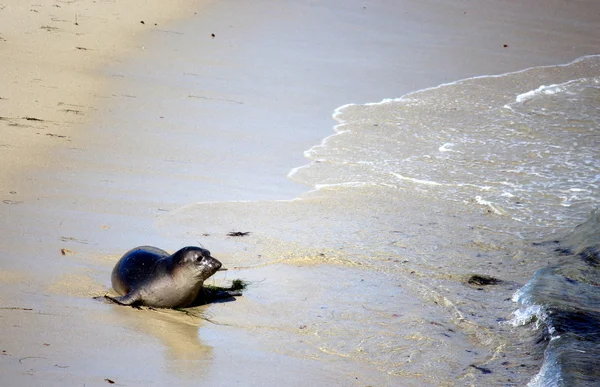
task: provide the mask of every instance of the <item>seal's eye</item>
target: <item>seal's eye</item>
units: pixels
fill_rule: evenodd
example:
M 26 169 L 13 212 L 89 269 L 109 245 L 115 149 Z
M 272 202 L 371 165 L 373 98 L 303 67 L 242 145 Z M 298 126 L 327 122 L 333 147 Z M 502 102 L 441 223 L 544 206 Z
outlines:
M 198 262 L 200 262 L 201 261 L 203 257 L 199 254 L 195 254 L 194 257 L 194 259 Z

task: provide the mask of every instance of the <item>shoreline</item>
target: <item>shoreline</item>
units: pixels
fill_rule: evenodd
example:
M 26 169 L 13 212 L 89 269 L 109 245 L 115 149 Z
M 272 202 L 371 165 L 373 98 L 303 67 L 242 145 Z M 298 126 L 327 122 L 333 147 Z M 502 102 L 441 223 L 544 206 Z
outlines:
M 398 102 L 413 95 L 420 93 L 454 85 L 473 80 L 489 78 L 497 78 L 504 77 L 508 75 L 520 74 L 535 69 L 545 69 L 559 67 L 563 67 L 578 63 L 588 58 L 595 57 L 600 57 L 600 54 L 588 54 L 574 59 L 568 62 L 551 65 L 532 66 L 519 70 L 487 75 L 479 75 L 440 84 L 436 86 L 429 87 L 409 92 L 399 97 L 389 98 L 384 98 L 378 102 L 356 103 L 348 103 L 340 106 L 333 111 L 332 118 L 335 122 L 333 126 L 333 133 L 328 135 L 322 139 L 320 143 L 313 146 L 303 152 L 304 158 L 309 161 L 302 165 L 292 168 L 285 177 L 294 181 L 293 176 L 300 170 L 308 167 L 315 161 L 310 158 L 312 149 L 323 147 L 329 139 L 345 132 L 337 128 L 347 126 L 347 121 L 339 119 L 345 109 L 355 106 L 371 106 L 380 105 L 393 102 Z M 519 102 L 527 96 L 533 93 L 540 88 L 556 86 L 555 84 L 550 84 L 546 85 L 541 85 L 536 89 L 524 91 L 515 96 L 515 101 Z M 306 193 L 317 191 L 322 187 L 311 187 Z M 576 80 L 569 80 L 557 85 L 565 85 Z M 297 197 L 289 200 L 301 199 Z M 347 185 L 353 183 L 343 183 Z
M 251 7 L 241 4 L 232 12 L 223 4 L 213 4 L 207 10 L 211 18 L 198 17 L 193 24 L 183 24 L 175 28 L 178 34 L 157 35 L 153 46 L 149 45 L 145 56 L 113 70 L 127 80 L 122 90 L 152 90 L 142 83 L 155 82 L 164 98 L 178 106 L 169 106 L 155 98 L 136 95 L 135 104 L 123 99 L 124 107 L 113 109 L 114 120 L 126 120 L 126 114 L 141 106 L 161 117 L 130 118 L 132 123 L 142 122 L 152 127 L 152 133 L 171 131 L 177 134 L 176 141 L 200 141 L 194 149 L 206 155 L 190 161 L 204 164 L 193 171 L 206 183 L 205 188 L 184 204 L 201 201 L 264 200 L 290 199 L 305 191 L 304 187 L 281 178 L 306 161 L 303 153 L 329 135 L 335 123 L 331 119 L 332 112 L 350 99 L 360 104 L 400 95 L 483 74 L 499 74 L 521 70 L 528 67 L 568 62 L 588 53 L 593 41 L 584 39 L 575 53 L 568 45 L 576 38 L 568 34 L 554 44 L 555 52 L 522 56 L 522 50 L 536 51 L 528 38 L 522 46 L 494 46 L 490 41 L 464 38 L 463 30 L 479 16 L 461 13 L 465 26 L 456 26 L 451 22 L 439 23 L 458 37 L 456 42 L 435 46 L 438 36 L 425 35 L 423 45 L 436 47 L 431 57 L 420 52 L 412 61 L 403 60 L 402 47 L 412 48 L 422 37 L 399 33 L 402 27 L 392 28 L 388 23 L 395 18 L 418 20 L 434 10 L 436 3 L 421 9 L 414 4 L 401 12 L 390 4 L 380 5 L 386 9 L 340 5 L 339 13 L 353 19 L 354 25 L 322 25 L 323 9 L 314 10 L 311 6 L 283 3 L 268 11 L 270 2 Z M 451 73 L 437 64 L 448 56 L 452 58 L 464 56 L 476 58 L 477 62 Z M 507 33 L 505 26 L 494 22 L 487 34 L 505 36 L 507 40 L 518 40 L 518 31 Z M 344 55 L 338 57 L 329 54 L 341 36 L 353 49 L 342 47 Z M 312 22 L 310 31 L 287 29 L 283 23 Z M 259 25 L 264 12 L 282 12 L 281 19 Z M 217 33 L 213 39 L 194 39 L 195 28 L 208 37 L 209 30 Z M 383 43 L 372 42 L 377 35 L 378 22 L 383 23 Z M 135 73 L 136 68 L 148 68 L 147 63 L 152 63 L 151 71 L 142 78 Z M 518 14 L 528 11 L 530 6 L 516 5 L 508 11 Z M 521 28 L 529 22 L 533 15 L 525 14 L 522 20 L 513 21 Z M 492 53 L 505 58 L 503 62 L 484 61 Z M 380 21 L 369 12 L 388 12 L 387 17 Z M 555 15 L 548 9 L 543 16 L 550 21 Z M 477 25 L 494 18 L 491 11 Z M 390 37 L 398 39 L 397 46 L 388 46 Z M 366 62 L 364 57 L 373 51 L 373 62 Z M 545 31 L 536 31 L 531 38 L 541 38 Z M 187 151 L 192 148 L 176 147 L 176 152 Z M 462 47 L 472 47 L 475 51 L 469 54 Z M 236 153 L 235 157 L 223 154 L 223 150 Z M 271 69 L 280 69 L 271 80 Z M 164 86 L 169 79 L 175 79 L 175 84 Z M 581 10 L 569 10 L 570 14 L 579 14 Z M 186 50 L 193 45 L 197 51 Z

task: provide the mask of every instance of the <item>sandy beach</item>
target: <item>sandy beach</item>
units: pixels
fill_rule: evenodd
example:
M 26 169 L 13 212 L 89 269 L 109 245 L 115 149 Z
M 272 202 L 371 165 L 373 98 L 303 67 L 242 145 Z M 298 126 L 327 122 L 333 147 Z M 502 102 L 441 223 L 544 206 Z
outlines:
M 8 386 L 53 385 L 196 385 L 317 386 L 478 385 L 478 380 L 458 364 L 430 377 L 436 363 L 425 359 L 414 359 L 431 365 L 423 371 L 392 372 L 376 361 L 361 361 L 326 348 L 310 324 L 324 317 L 334 336 L 336 316 L 351 316 L 354 304 L 338 304 L 341 298 L 383 307 L 385 300 L 371 301 L 356 285 L 378 287 L 379 279 L 356 268 L 324 267 L 305 259 L 303 241 L 294 239 L 294 227 L 311 227 L 303 213 L 311 214 L 310 206 L 298 210 L 298 224 L 285 224 L 273 207 L 219 207 L 217 203 L 290 201 L 311 189 L 285 177 L 292 169 L 307 163 L 303 153 L 333 132 L 333 110 L 344 104 L 374 102 L 469 77 L 505 73 L 530 67 L 566 63 L 584 55 L 600 53 L 600 8 L 594 1 L 515 4 L 508 2 L 333 1 L 322 3 L 286 1 L 234 2 L 133 0 L 127 2 L 42 0 L 32 4 L 7 0 L 0 3 L 0 133 L 0 244 L 3 253 L 0 259 L 0 384 Z M 174 311 L 133 310 L 92 299 L 110 291 L 110 273 L 115 262 L 127 250 L 138 245 L 154 245 L 169 251 L 199 243 L 203 244 L 231 270 L 214 276 L 216 285 L 241 277 L 253 284 L 236 301 L 200 307 L 191 316 Z M 276 254 L 273 245 L 239 241 L 226 235 L 230 231 L 256 231 L 259 224 L 283 231 L 281 239 L 298 247 L 291 264 L 276 255 L 269 258 L 275 264 L 263 265 L 260 259 L 240 261 L 236 248 L 260 255 Z M 398 295 L 408 307 L 434 311 L 436 304 L 422 305 L 408 294 Z M 524 368 L 517 381 L 525 382 L 537 372 L 535 361 Z M 216 203 L 216 210 L 185 212 L 187 207 L 199 203 Z M 403 208 L 418 219 L 424 208 Z M 331 252 L 332 260 L 345 258 L 341 252 Z M 317 308 L 318 319 L 304 313 Z M 213 228 L 207 214 L 218 218 Z

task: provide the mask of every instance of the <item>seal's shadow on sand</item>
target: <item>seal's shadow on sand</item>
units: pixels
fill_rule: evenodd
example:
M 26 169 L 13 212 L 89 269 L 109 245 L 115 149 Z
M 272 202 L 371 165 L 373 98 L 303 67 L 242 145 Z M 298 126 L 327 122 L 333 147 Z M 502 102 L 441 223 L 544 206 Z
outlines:
M 219 298 L 205 304 L 201 304 L 195 305 L 193 303 L 191 307 L 194 307 L 209 304 L 225 303 L 232 302 L 237 300 L 235 296 L 233 295 L 229 295 L 229 296 L 221 298 Z M 241 294 L 238 295 L 241 296 Z
M 235 301 L 237 296 L 242 296 L 240 290 L 232 290 L 236 287 L 235 282 L 228 288 L 207 285 L 190 306 L 183 308 L 160 308 L 141 305 L 122 305 L 114 301 L 111 296 L 115 292 L 111 289 L 106 295 L 92 297 L 96 300 L 100 300 L 105 304 L 115 305 L 104 310 L 110 320 L 116 319 L 121 327 L 126 330 L 145 334 L 158 339 L 162 342 L 167 350 L 164 364 L 175 371 L 182 377 L 204 377 L 202 367 L 197 366 L 198 362 L 209 361 L 212 357 L 212 348 L 203 343 L 199 336 L 199 329 L 207 323 L 221 325 L 218 321 L 214 321 L 207 309 L 208 305 L 215 303 L 222 303 Z
M 206 368 L 198 365 L 210 362 L 213 357 L 213 349 L 202 340 L 199 333 L 203 326 L 210 324 L 220 324 L 213 320 L 205 305 L 192 308 L 172 309 L 141 306 L 136 308 L 119 305 L 110 306 L 106 301 L 100 319 L 115 327 L 124 334 L 125 340 L 131 340 L 131 347 L 135 347 L 135 341 L 155 343 L 158 355 L 162 360 L 162 365 L 182 379 L 194 379 L 206 377 Z M 94 298 L 104 302 L 104 296 Z M 140 358 L 144 358 L 144 354 L 140 352 Z

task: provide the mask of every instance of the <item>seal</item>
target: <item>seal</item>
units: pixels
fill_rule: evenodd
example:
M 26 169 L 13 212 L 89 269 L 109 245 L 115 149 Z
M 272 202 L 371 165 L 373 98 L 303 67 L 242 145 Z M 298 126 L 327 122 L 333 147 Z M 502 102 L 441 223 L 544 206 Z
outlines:
M 181 308 L 203 304 L 206 294 L 202 283 L 222 267 L 221 262 L 211 256 L 209 250 L 192 246 L 184 247 L 170 256 L 166 251 L 150 246 L 141 246 L 128 251 L 117 263 L 112 272 L 111 280 L 113 289 L 122 296 L 116 297 L 105 296 L 110 300 L 121 305 L 136 306 L 142 305 L 160 308 Z

